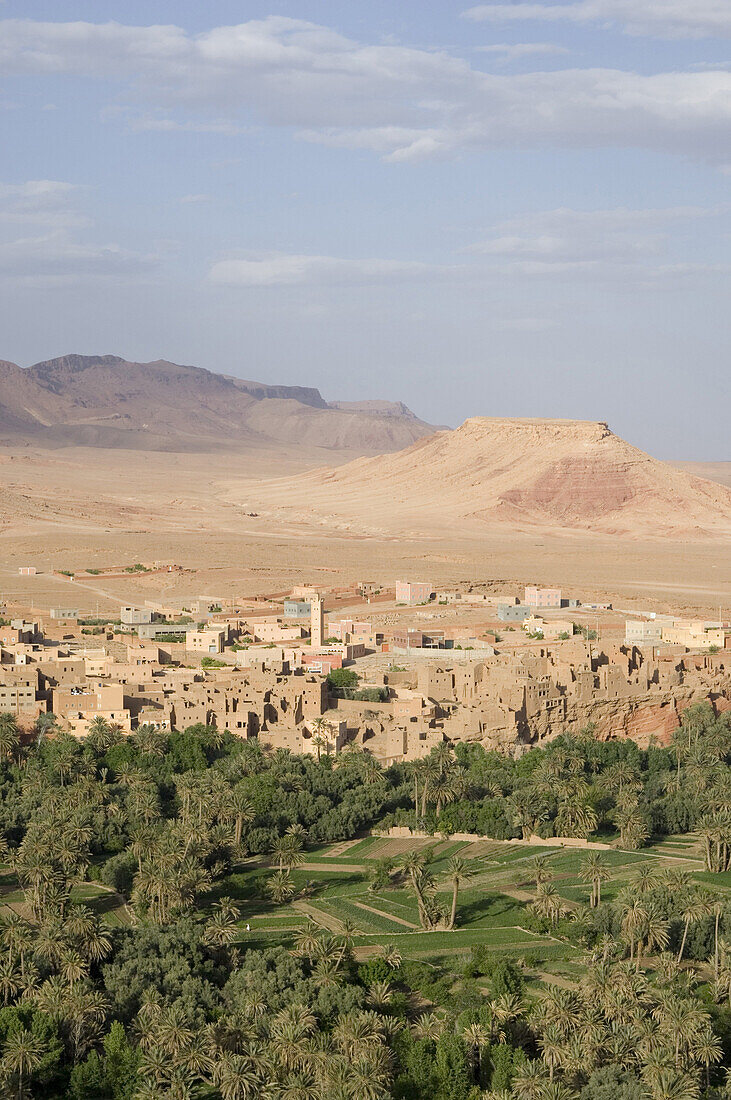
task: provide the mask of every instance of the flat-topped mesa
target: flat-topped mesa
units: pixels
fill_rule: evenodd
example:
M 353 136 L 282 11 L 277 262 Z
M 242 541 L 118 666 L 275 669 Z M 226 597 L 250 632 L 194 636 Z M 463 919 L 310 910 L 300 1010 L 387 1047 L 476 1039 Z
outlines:
M 609 437 L 616 438 L 606 422 L 602 421 L 554 418 L 523 418 L 475 416 L 465 420 L 455 434 L 462 434 L 478 438 L 482 436 L 501 434 L 536 438 L 543 436 L 553 439 L 576 439 L 596 441 Z
M 704 537 L 731 534 L 731 492 L 727 487 L 687 475 L 657 460 L 613 433 L 605 421 L 540 418 L 472 417 L 454 431 L 440 431 L 399 452 L 350 463 L 335 470 L 320 470 L 282 484 L 269 482 L 261 506 L 292 506 L 301 510 L 305 498 L 310 513 L 337 519 L 350 530 L 408 531 L 415 534 L 478 529 L 480 524 L 567 530 L 579 529 L 641 537 Z

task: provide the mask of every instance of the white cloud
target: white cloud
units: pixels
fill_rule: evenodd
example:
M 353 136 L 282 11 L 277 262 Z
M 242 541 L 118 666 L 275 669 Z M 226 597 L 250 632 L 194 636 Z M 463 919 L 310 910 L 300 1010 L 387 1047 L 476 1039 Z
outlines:
M 74 208 L 74 200 L 82 189 L 75 185 L 67 182 L 51 180 L 34 180 L 11 184 L 0 183 L 0 221 L 50 226 L 58 228 L 84 225 L 88 223 L 87 219 Z
M 139 104 L 137 125 L 161 128 L 239 128 L 261 123 L 292 128 L 302 138 L 335 146 L 368 149 L 392 161 L 448 156 L 472 148 L 584 147 L 617 146 L 656 149 L 716 161 L 731 129 L 731 72 L 675 72 L 645 75 L 613 69 L 571 69 L 510 75 L 483 72 L 447 52 L 363 44 L 312 23 L 275 16 L 192 35 L 175 26 L 130 27 L 117 24 L 55 23 L 9 20 L 1 24 L 0 67 L 4 72 L 84 75 L 117 80 Z M 485 5 L 471 13 L 524 12 L 528 5 Z M 611 0 L 582 0 L 582 4 L 559 5 L 560 10 L 582 10 L 583 4 L 608 6 Z M 650 11 L 650 0 L 643 0 L 639 8 Z M 543 12 L 558 8 L 529 5 Z M 700 0 L 703 10 L 711 0 Z
M 497 223 L 489 236 L 462 249 L 460 262 L 427 263 L 377 258 L 355 259 L 321 255 L 275 252 L 234 254 L 212 263 L 207 279 L 214 284 L 241 288 L 386 285 L 397 282 L 485 284 L 513 276 L 594 279 L 640 284 L 674 275 L 725 274 L 728 268 L 713 257 L 713 243 L 725 227 L 731 205 L 636 209 L 618 208 L 583 211 L 563 208 L 526 214 Z M 709 222 L 705 238 L 700 231 L 700 222 Z
M 221 260 L 212 265 L 208 278 L 215 284 L 243 287 L 260 287 L 314 285 L 353 285 L 452 277 L 462 275 L 469 269 L 455 265 L 442 265 L 382 259 L 346 259 L 328 256 L 276 253 L 266 253 Z
M 479 52 L 497 55 L 500 60 L 507 62 L 533 56 L 564 55 L 570 52 L 566 47 L 551 43 L 499 43 L 476 47 Z
M 153 258 L 122 249 L 115 244 L 103 245 L 89 245 L 71 239 L 67 234 L 60 232 L 47 236 L 20 239 L 0 244 L 0 276 L 37 283 L 47 283 L 72 282 L 89 277 L 123 277 L 136 276 L 149 270 L 155 262 Z
M 128 122 L 129 128 L 134 131 L 182 132 L 205 133 L 216 133 L 230 136 L 246 132 L 246 128 L 237 126 L 230 122 L 222 121 L 203 122 L 190 120 L 182 121 L 170 118 L 151 115 L 143 115 L 130 118 Z
M 5 239 L 0 239 L 0 277 L 38 284 L 53 285 L 90 277 L 127 277 L 137 275 L 147 270 L 156 262 L 154 258 L 124 249 L 115 244 L 98 244 L 79 240 L 76 231 L 91 225 L 91 221 L 76 209 L 75 203 L 83 188 L 69 182 L 50 180 L 35 180 L 18 183 L 0 183 L 0 226 L 5 227 Z M 31 228 L 37 235 L 14 237 L 20 225 Z
M 466 17 L 476 21 L 502 22 L 517 21 L 534 21 L 617 24 L 628 34 L 667 37 L 731 37 L 731 6 L 727 0 L 579 0 L 573 3 L 549 4 L 520 1 L 516 3 L 491 3 L 479 4 L 463 13 Z
M 558 275 L 590 273 L 626 276 L 631 271 L 642 276 L 677 272 L 682 268 L 690 273 L 718 269 L 715 265 L 683 258 L 683 262 L 669 262 L 668 258 L 674 248 L 702 250 L 704 246 L 698 243 L 697 223 L 703 219 L 722 219 L 729 214 L 729 206 L 711 207 L 680 207 L 661 209 L 616 209 L 581 211 L 563 208 L 530 214 L 495 225 L 491 236 L 463 250 L 528 275 Z

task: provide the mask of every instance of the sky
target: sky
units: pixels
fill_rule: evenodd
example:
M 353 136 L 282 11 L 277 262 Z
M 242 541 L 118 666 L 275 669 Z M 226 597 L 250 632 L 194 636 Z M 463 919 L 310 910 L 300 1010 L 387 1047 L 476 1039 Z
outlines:
M 605 419 L 618 434 L 663 459 L 728 460 L 731 231 L 731 2 L 724 0 L 574 0 L 475 4 L 429 0 L 280 0 L 0 0 L 0 356 L 24 366 L 66 353 L 113 354 L 141 362 L 163 358 L 262 381 L 319 387 L 326 399 L 399 399 L 430 422 L 455 426 L 471 415 Z

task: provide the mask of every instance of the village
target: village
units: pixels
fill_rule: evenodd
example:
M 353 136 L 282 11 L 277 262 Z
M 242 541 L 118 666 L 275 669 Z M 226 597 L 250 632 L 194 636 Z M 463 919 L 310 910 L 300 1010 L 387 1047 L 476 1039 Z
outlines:
M 28 607 L 28 598 L 6 599 L 0 631 L 0 711 L 13 715 L 22 730 L 56 727 L 83 738 L 99 718 L 128 734 L 142 727 L 165 731 L 203 725 L 258 740 L 268 749 L 320 755 L 361 748 L 384 764 L 421 759 L 441 742 L 475 741 L 513 757 L 564 732 L 592 728 L 601 739 L 629 737 L 642 746 L 668 743 L 687 705 L 708 701 L 717 713 L 731 708 L 731 623 L 683 618 L 652 611 L 628 615 L 605 603 L 584 603 L 556 588 L 527 585 L 519 591 L 490 591 L 490 584 L 441 589 L 423 580 L 398 580 L 394 585 L 365 580 L 340 588 L 294 587 L 289 593 L 249 598 L 215 597 L 123 604 L 117 613 L 93 613 L 79 606 Z M 32 591 L 35 569 L 24 567 L 25 592 Z M 155 570 L 136 565 L 127 572 Z

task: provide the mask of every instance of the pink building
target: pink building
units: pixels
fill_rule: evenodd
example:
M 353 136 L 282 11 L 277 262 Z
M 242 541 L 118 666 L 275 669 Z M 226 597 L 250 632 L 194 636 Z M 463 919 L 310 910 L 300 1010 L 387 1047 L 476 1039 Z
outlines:
M 342 668 L 343 662 L 343 657 L 341 654 L 329 653 L 302 653 L 302 663 L 304 667 L 313 672 L 318 672 L 324 675 L 328 674 L 334 669 Z
M 430 582 L 419 582 L 397 581 L 395 595 L 396 603 L 401 603 L 411 605 L 426 603 L 430 600 L 433 594 L 433 588 Z
M 552 588 L 539 588 L 536 586 L 526 586 L 524 600 L 525 604 L 532 608 L 560 608 L 561 604 L 562 594 L 560 589 Z
M 327 627 L 327 636 L 337 638 L 338 640 L 345 641 L 347 636 L 356 634 L 358 635 L 369 634 L 372 630 L 370 622 L 350 619 L 335 620 L 329 619 Z

